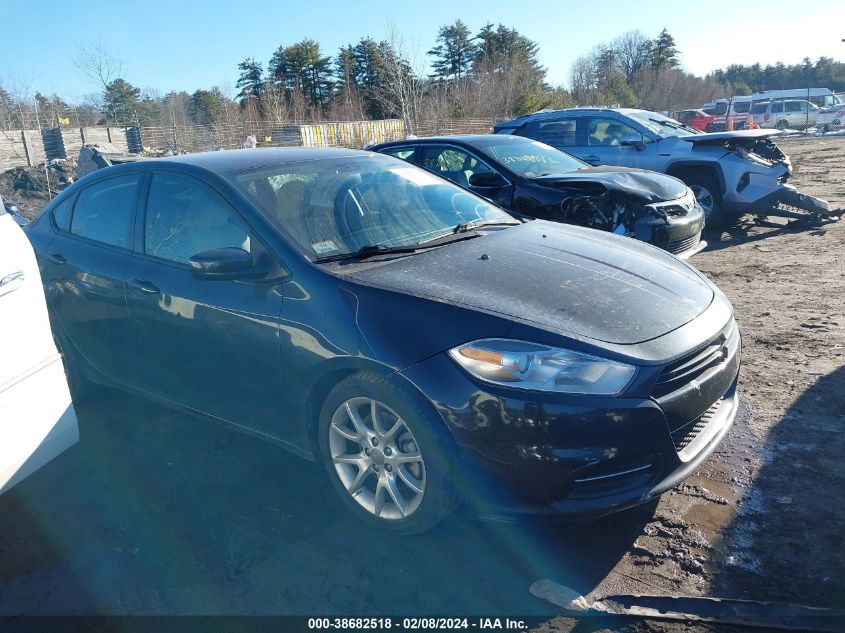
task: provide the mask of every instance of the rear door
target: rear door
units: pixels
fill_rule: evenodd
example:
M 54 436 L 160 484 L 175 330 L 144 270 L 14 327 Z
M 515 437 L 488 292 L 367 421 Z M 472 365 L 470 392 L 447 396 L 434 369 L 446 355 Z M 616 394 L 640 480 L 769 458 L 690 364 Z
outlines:
M 589 150 L 586 146 L 585 133 L 585 128 L 586 119 L 575 117 L 567 117 L 562 119 L 535 121 L 530 122 L 517 132 L 517 134 L 542 142 L 555 148 L 574 155 L 583 160 L 589 155 Z
M 78 427 L 61 360 L 53 341 L 41 280 L 34 253 L 26 236 L 10 215 L 4 212 L 0 203 L 0 477 L 0 493 L 4 492 L 78 441 Z
M 124 275 L 130 262 L 134 216 L 144 174 L 139 172 L 101 179 L 82 189 L 75 198 L 64 203 L 54 216 L 58 231 L 42 255 L 42 274 L 47 285 L 48 301 L 55 317 L 56 333 L 62 343 L 72 345 L 89 366 L 105 377 L 125 384 L 133 360 L 129 353 L 129 323 L 124 291 Z

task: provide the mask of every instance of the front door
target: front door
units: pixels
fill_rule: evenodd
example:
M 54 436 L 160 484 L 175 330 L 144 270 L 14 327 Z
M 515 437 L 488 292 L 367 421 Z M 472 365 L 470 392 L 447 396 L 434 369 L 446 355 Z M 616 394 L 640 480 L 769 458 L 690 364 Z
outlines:
M 284 399 L 279 387 L 281 371 L 279 322 L 282 300 L 278 287 L 282 277 L 280 266 L 227 202 L 206 183 L 183 174 L 160 172 L 152 174 L 144 215 L 137 228 L 142 239 L 136 240 L 136 253 L 127 272 L 127 301 L 132 322 L 136 358 L 132 382 L 146 393 L 251 429 L 278 437 L 285 432 L 279 427 Z M 219 280 L 200 279 L 194 275 L 188 261 L 198 253 L 224 247 L 239 247 L 251 253 L 256 266 L 267 272 L 260 279 L 252 278 Z
M 608 165 L 647 168 L 644 153 L 646 140 L 640 131 L 621 121 L 611 117 L 598 117 L 591 117 L 587 120 L 586 139 L 586 149 L 584 153 L 584 160 L 594 165 Z M 631 142 L 639 142 L 643 144 L 638 148 Z
M 491 187 L 475 186 L 470 184 L 469 180 L 474 174 L 482 172 L 496 172 L 493 168 L 476 156 L 465 150 L 456 146 L 444 145 L 424 145 L 420 148 L 418 161 L 421 166 L 429 171 L 441 176 L 506 209 L 511 208 L 513 199 L 513 187 L 503 178 L 503 185 Z

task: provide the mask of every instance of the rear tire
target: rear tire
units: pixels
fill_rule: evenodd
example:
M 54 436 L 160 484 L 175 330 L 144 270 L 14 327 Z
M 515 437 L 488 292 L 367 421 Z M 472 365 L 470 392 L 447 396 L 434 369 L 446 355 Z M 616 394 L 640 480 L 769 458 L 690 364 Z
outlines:
M 410 387 L 372 372 L 361 372 L 349 376 L 332 389 L 321 410 L 318 431 L 320 457 L 336 491 L 353 514 L 372 525 L 398 534 L 412 534 L 426 531 L 452 512 L 457 505 L 452 482 L 457 451 L 439 416 L 428 401 Z
M 63 363 L 72 400 L 76 404 L 84 403 L 92 399 L 96 391 L 97 386 L 85 376 L 81 368 L 79 360 L 70 349 L 71 345 L 63 345 L 59 339 L 54 336 L 54 341 L 57 349 L 62 358 Z
M 780 130 L 784 130 L 788 128 L 788 122 L 785 120 L 779 120 L 776 125 L 776 128 Z
M 723 197 L 720 186 L 715 178 L 706 174 L 692 174 L 681 178 L 693 192 L 705 215 L 705 228 L 720 228 L 726 225 L 730 220 L 723 207 Z

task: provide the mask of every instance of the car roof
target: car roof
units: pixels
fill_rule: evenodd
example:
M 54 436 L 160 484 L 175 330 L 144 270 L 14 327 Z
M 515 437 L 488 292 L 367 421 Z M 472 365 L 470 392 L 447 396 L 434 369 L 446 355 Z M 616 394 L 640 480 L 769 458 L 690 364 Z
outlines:
M 554 118 L 562 114 L 586 114 L 600 112 L 611 112 L 623 115 L 629 115 L 636 112 L 649 112 L 651 111 L 635 108 L 586 107 L 577 107 L 573 108 L 554 110 L 542 110 L 529 114 L 521 116 L 509 121 L 497 123 L 496 127 L 523 123 L 532 120 L 550 118 Z
M 152 167 L 174 163 L 194 166 L 215 173 L 220 174 L 270 165 L 304 161 L 359 156 L 373 156 L 370 152 L 349 149 L 333 148 L 314 148 L 295 147 L 291 148 L 251 148 L 214 151 L 145 160 L 140 164 Z
M 516 136 L 491 134 L 486 134 L 446 135 L 425 137 L 411 138 L 399 141 L 392 141 L 379 144 L 372 147 L 373 150 L 378 151 L 384 148 L 417 144 L 450 143 L 465 144 L 470 146 L 487 145 L 491 143 L 508 142 L 525 142 L 526 138 Z

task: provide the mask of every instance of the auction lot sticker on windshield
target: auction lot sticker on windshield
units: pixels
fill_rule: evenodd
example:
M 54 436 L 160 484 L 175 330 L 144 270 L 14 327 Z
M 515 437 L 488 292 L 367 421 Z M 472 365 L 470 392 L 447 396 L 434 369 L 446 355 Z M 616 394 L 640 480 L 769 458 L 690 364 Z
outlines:
M 326 254 L 338 250 L 334 242 L 330 240 L 314 243 L 311 245 L 314 251 L 318 254 Z

